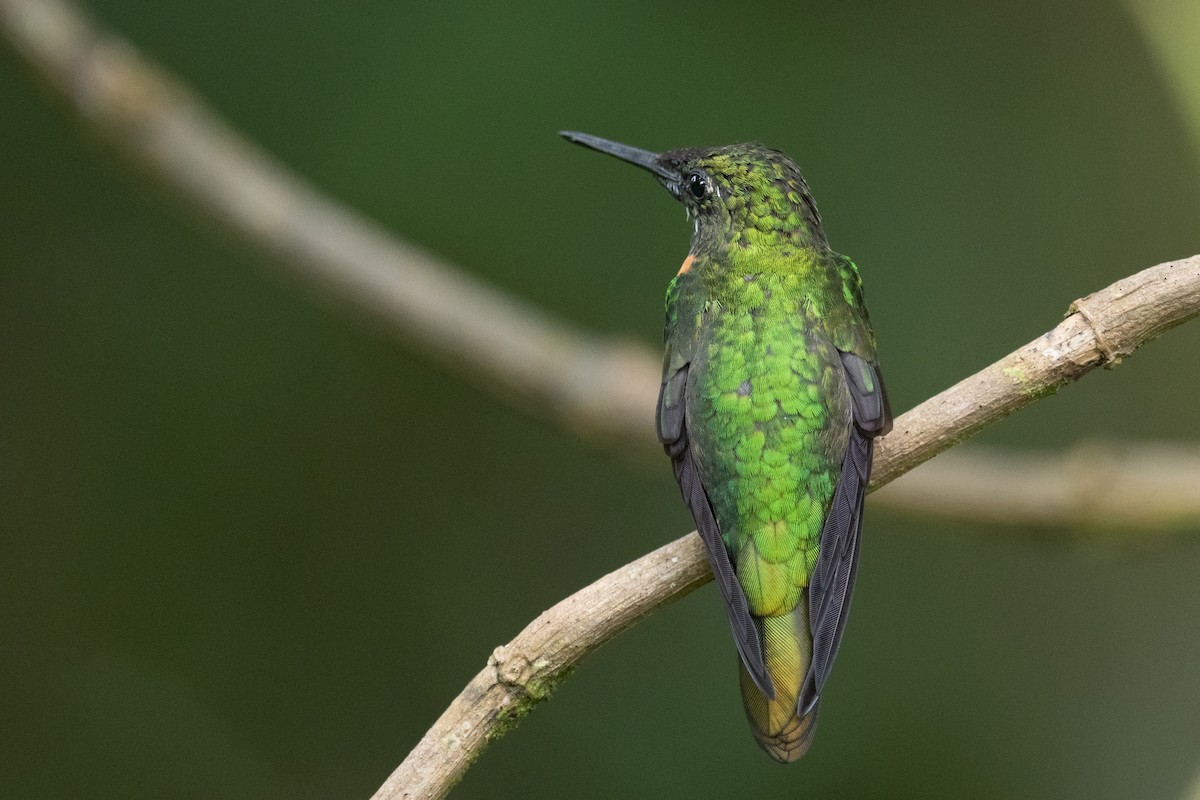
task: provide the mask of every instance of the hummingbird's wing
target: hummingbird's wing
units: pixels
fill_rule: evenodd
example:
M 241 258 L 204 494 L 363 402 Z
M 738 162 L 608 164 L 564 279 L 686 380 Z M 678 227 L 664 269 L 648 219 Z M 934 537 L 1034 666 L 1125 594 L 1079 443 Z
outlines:
M 813 644 L 811 664 L 797 704 L 800 715 L 807 714 L 816 703 L 841 641 L 856 575 L 862 526 L 862 511 L 871 469 L 875 438 L 891 429 L 891 413 L 882 379 L 877 366 L 854 353 L 840 352 L 852 403 L 853 424 L 840 475 L 829 510 L 822 527 L 818 561 L 809 585 L 810 628 Z
M 689 446 L 685 417 L 685 394 L 689 364 L 683 363 L 668 350 L 664 379 L 660 390 L 656 422 L 659 439 L 672 460 L 675 476 L 706 548 L 715 579 L 724 600 L 737 649 L 742 662 L 758 689 L 769 699 L 774 699 L 775 692 L 765 664 L 760 629 L 750 614 L 746 596 L 736 574 Z

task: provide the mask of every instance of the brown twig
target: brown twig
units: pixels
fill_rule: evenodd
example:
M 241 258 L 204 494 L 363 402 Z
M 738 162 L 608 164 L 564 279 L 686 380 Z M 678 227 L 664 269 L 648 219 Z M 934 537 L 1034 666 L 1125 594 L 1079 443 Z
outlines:
M 506 733 L 517 721 L 551 693 L 559 681 L 589 653 L 659 607 L 673 602 L 712 579 L 699 537 L 691 533 L 628 564 L 574 594 L 542 613 L 508 644 L 495 649 L 483 670 L 476 675 L 373 797 L 388 800 L 444 797 L 488 744 Z
M 489 741 L 503 734 L 511 721 L 527 712 L 586 655 L 651 611 L 683 596 L 711 578 L 699 536 L 693 533 L 607 575 L 544 613 L 507 645 L 497 650 L 489 662 L 440 718 L 374 796 L 375 800 L 443 798 Z M 1169 328 L 1200 315 L 1200 256 L 1147 269 L 1074 303 L 1066 319 L 1048 333 L 899 417 L 877 452 L 872 488 L 880 487 L 975 432 L 1101 366 L 1111 366 Z
M 877 488 L 986 426 L 1077 379 L 1099 365 L 1113 367 L 1141 345 L 1177 325 L 1200 314 L 1200 255 L 1143 270 L 1071 304 L 1067 317 L 1057 327 L 1013 353 L 928 400 L 898 419 L 893 434 L 882 441 L 877 461 L 892 468 L 877 473 L 871 485 Z

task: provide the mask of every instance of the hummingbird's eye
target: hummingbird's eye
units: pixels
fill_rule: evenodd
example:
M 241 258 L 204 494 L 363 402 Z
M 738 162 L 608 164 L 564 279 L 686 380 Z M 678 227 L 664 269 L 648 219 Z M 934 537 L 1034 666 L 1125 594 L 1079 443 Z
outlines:
M 704 178 L 698 173 L 693 173 L 687 177 L 687 188 L 691 195 L 698 200 L 704 199 L 708 192 L 708 185 Z

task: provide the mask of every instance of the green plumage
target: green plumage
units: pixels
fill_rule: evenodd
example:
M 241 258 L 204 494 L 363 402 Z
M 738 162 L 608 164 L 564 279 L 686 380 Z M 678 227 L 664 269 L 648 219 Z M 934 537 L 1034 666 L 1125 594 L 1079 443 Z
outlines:
M 695 226 L 690 254 L 667 292 L 664 372 L 658 417 L 659 433 L 708 549 L 739 649 L 743 701 L 756 740 L 779 761 L 794 761 L 811 743 L 821 689 L 840 640 L 856 570 L 862 503 L 869 474 L 873 438 L 890 428 L 890 414 L 876 364 L 875 347 L 856 266 L 828 248 L 817 211 L 798 168 L 786 156 L 757 144 L 671 151 L 658 155 L 578 134 L 567 134 L 571 139 L 646 167 L 684 204 Z

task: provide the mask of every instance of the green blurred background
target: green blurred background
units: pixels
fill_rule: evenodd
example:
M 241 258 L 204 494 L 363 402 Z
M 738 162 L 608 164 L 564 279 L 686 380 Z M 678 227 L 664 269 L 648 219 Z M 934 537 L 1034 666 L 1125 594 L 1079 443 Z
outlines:
M 173 202 L 85 137 L 8 51 L 0 60 L 0 762 L 0 797 L 368 797 L 496 647 L 564 595 L 692 527 L 663 459 L 589 444 L 508 407 L 292 282 Z M 592 8 L 548 1 L 499 4 L 96 0 L 88 8 L 195 87 L 241 130 L 335 197 L 479 276 L 591 330 L 658 343 L 663 289 L 685 252 L 689 231 L 678 208 L 647 176 L 559 141 L 554 131 L 572 127 L 655 149 L 758 138 L 793 155 L 805 168 L 834 244 L 862 266 L 895 409 L 902 411 L 1054 325 L 1072 300 L 1146 266 L 1200 252 L 1200 160 L 1186 105 L 1144 20 L 1112 1 L 960 3 L 627 2 Z M 923 523 L 870 513 L 853 621 L 832 680 L 815 749 L 802 763 L 782 769 L 756 749 L 743 721 L 727 624 L 711 586 L 657 614 L 597 653 L 539 710 L 477 762 L 453 797 L 1173 798 L 1185 794 L 1200 763 L 1200 541 Z M 986 432 L 980 439 L 1014 447 L 1062 448 L 1087 439 L 1194 441 L 1199 326 L 1171 332 L 1113 372 L 1095 375 Z M 1178 39 L 1187 20 L 1163 0 L 1153 17 Z

